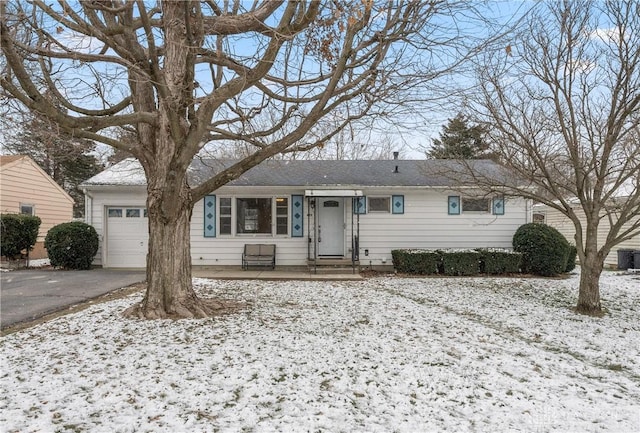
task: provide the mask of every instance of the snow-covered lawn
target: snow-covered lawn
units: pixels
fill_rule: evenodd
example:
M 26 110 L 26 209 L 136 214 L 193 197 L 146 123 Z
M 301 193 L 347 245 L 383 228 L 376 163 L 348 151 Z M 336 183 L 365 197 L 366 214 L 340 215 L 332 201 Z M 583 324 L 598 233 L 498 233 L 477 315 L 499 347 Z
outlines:
M 81 432 L 207 432 L 211 431 L 378 432 L 474 431 L 479 432 L 640 432 L 640 279 L 636 276 L 605 273 L 602 283 L 602 298 L 610 313 L 602 318 L 582 317 L 569 310 L 575 302 L 577 275 L 565 280 L 497 278 L 374 278 L 359 282 L 291 282 L 194 280 L 201 294 L 249 302 L 247 310 L 221 318 L 196 321 L 134 321 L 121 318 L 120 311 L 140 298 L 140 294 L 100 305 L 3 337 L 0 388 L 0 430 L 4 432 L 60 431 Z

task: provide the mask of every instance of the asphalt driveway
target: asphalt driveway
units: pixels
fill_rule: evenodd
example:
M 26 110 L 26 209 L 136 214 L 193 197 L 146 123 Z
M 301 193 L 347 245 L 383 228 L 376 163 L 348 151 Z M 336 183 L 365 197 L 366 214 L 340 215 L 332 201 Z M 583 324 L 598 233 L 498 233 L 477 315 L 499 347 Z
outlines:
M 47 268 L 41 269 L 18 270 L 0 273 L 0 325 L 1 329 L 23 322 L 27 322 L 68 307 L 100 296 L 120 288 L 145 280 L 146 276 L 144 271 L 137 271 L 102 269 L 96 269 L 85 271 L 65 271 Z

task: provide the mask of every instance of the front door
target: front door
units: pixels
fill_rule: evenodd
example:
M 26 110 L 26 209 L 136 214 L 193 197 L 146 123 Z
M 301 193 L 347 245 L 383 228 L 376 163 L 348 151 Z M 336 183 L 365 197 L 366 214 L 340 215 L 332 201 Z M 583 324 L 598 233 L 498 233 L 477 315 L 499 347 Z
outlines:
M 319 256 L 344 256 L 344 232 L 345 228 L 344 217 L 344 203 L 343 198 L 320 198 L 319 203 L 318 228 L 318 252 Z

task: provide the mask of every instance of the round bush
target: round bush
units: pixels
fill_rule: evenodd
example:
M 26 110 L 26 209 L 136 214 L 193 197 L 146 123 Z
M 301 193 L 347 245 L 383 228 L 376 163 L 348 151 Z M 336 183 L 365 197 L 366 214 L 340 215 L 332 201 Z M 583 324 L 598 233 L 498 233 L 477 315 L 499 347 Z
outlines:
M 23 251 L 29 252 L 33 248 L 37 241 L 38 232 L 42 220 L 36 216 L 17 214 L 0 214 L 0 255 L 4 256 L 8 259 L 14 259 L 19 258 Z
M 536 223 L 529 223 L 518 228 L 513 238 L 513 244 L 514 250 L 523 254 L 523 270 L 526 272 L 544 276 L 554 276 L 562 273 L 566 271 L 570 250 L 570 245 L 563 235 L 554 228 L 544 224 Z
M 577 250 L 576 246 L 572 245 L 569 246 L 569 251 L 566 268 L 565 269 L 565 274 L 574 270 L 576 266 Z
M 57 225 L 50 229 L 45 239 L 45 245 L 52 266 L 67 269 L 89 269 L 98 249 L 98 235 L 93 227 L 81 222 L 71 222 Z

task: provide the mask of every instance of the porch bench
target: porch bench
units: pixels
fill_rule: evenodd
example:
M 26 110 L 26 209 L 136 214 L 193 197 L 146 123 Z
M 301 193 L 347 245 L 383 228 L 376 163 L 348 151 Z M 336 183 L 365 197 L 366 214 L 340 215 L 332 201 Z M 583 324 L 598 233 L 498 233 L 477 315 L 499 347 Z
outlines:
M 263 266 L 268 266 L 272 269 L 275 269 L 276 244 L 244 244 L 244 251 L 242 255 L 242 270 L 248 270 L 250 265 Z

